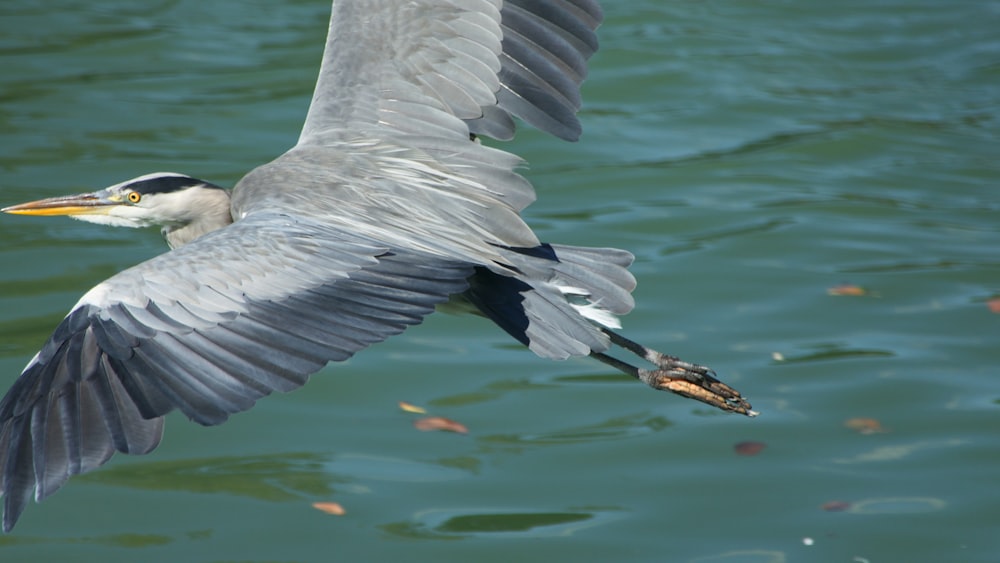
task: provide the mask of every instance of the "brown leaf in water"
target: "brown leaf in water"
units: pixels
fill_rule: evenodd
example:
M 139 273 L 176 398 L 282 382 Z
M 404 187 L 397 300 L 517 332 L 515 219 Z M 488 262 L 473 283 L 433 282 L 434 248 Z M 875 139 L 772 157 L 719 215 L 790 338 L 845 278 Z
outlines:
M 832 501 L 829 501 L 820 506 L 824 511 L 835 512 L 839 512 L 848 510 L 851 506 L 851 503 L 845 501 L 836 500 Z
M 827 289 L 827 294 L 835 296 L 863 296 L 868 294 L 868 291 L 862 287 L 850 284 L 842 284 Z
M 766 443 L 755 441 L 743 441 L 734 445 L 734 449 L 737 455 L 744 456 L 754 456 L 758 454 L 766 448 Z
M 340 516 L 346 514 L 346 512 L 340 504 L 335 502 L 312 502 L 312 507 L 327 514 Z
M 422 431 L 447 431 L 465 434 L 469 433 L 467 427 L 455 421 L 442 417 L 427 417 L 418 419 L 413 422 L 414 427 Z
M 993 297 L 986 301 L 987 306 L 990 312 L 1000 314 L 1000 297 Z

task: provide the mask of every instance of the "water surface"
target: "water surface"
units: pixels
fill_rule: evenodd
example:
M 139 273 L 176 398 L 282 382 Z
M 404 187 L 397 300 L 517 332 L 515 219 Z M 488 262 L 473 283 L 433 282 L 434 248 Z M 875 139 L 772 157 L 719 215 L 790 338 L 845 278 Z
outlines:
M 0 538 L 2 561 L 324 561 L 331 560 L 792 562 L 996 561 L 1000 456 L 1000 318 L 986 303 L 1000 294 L 1000 203 L 999 199 L 1000 3 L 983 1 L 751 2 L 606 0 L 602 45 L 584 89 L 584 139 L 571 145 L 527 129 L 505 147 L 525 157 L 540 198 L 526 213 L 545 241 L 627 248 L 636 254 L 638 309 L 625 320 L 625 332 L 638 341 L 713 367 L 763 411 L 757 420 L 725 415 L 641 385 L 590 361 L 547 362 L 533 356 L 484 320 L 442 315 L 319 375 L 299 392 L 270 398 L 220 427 L 205 429 L 172 415 L 163 445 L 152 456 L 119 459 L 26 511 L 14 534 Z M 153 170 L 175 170 L 227 185 L 295 143 L 320 59 L 329 6 L 322 0 L 270 2 L 8 2 L 0 10 L 0 204 L 93 189 Z M 80 294 L 98 281 L 165 249 L 157 232 L 106 228 L 68 220 L 4 216 L 0 222 L 0 387 L 7 388 Z M 419 433 L 396 405 L 402 399 L 468 425 L 471 434 Z M 348 514 L 334 518 L 309 507 L 313 501 L 339 501 Z M 873 418 L 883 431 L 863 433 L 844 425 L 851 418 Z M 766 444 L 756 456 L 738 456 L 733 445 L 747 440 Z M 827 290 L 843 283 L 863 287 L 864 296 L 833 296 Z

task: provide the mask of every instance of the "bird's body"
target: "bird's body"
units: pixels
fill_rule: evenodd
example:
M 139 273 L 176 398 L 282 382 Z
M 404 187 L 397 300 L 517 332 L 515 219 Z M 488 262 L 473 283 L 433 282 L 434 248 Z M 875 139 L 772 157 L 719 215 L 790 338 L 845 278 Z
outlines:
M 641 346 L 611 331 L 633 306 L 629 252 L 541 243 L 518 213 L 536 197 L 531 186 L 517 171 L 518 157 L 478 142 L 477 136 L 512 137 L 515 116 L 568 141 L 578 136 L 579 87 L 596 44 L 594 32 L 602 17 L 596 2 L 339 0 L 335 2 L 320 76 L 298 145 L 249 173 L 229 192 L 204 181 L 173 173 L 149 174 L 92 194 L 34 202 L 4 209 L 15 214 L 62 214 L 111 225 L 160 226 L 172 250 L 115 275 L 84 295 L 0 403 L 0 490 L 4 499 L 3 530 L 10 531 L 31 496 L 41 501 L 73 475 L 97 468 L 115 452 L 148 453 L 160 442 L 165 414 L 177 409 L 200 424 L 219 424 L 271 392 L 295 389 L 328 362 L 339 361 L 416 323 L 446 301 L 461 299 L 541 356 L 556 359 L 590 355 L 649 384 L 735 412 L 755 415 L 741 395 L 714 378 L 711 371 Z M 654 364 L 654 369 L 640 369 L 606 354 L 614 344 Z

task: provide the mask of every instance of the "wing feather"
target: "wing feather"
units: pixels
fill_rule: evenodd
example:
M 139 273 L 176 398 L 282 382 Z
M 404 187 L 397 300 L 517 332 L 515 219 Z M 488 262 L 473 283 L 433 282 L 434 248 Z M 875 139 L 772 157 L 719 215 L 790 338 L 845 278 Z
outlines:
M 591 0 L 465 0 L 461 1 L 419 0 L 403 3 L 390 0 L 359 0 L 351 2 L 334 2 L 327 42 L 319 77 L 299 144 L 326 144 L 378 123 L 373 134 L 389 139 L 400 133 L 424 132 L 423 124 L 434 124 L 433 134 L 456 138 L 478 133 L 505 140 L 514 136 L 513 115 L 546 132 L 571 141 L 580 135 L 580 124 L 575 115 L 580 106 L 579 86 L 586 75 L 586 61 L 597 49 L 596 29 L 603 17 L 598 4 Z M 423 106 L 423 111 L 399 114 L 399 101 Z
M 107 461 L 115 451 L 146 454 L 159 444 L 165 415 L 173 409 L 204 425 L 219 424 L 272 392 L 295 389 L 329 361 L 344 360 L 360 350 L 421 321 L 438 304 L 466 289 L 472 266 L 386 246 L 314 221 L 272 213 L 249 218 L 118 274 L 88 293 L 66 318 L 0 403 L 0 491 L 4 500 L 4 530 L 11 529 L 30 498 L 43 499 L 62 486 L 70 476 L 92 470 Z M 227 276 L 214 275 L 220 268 Z

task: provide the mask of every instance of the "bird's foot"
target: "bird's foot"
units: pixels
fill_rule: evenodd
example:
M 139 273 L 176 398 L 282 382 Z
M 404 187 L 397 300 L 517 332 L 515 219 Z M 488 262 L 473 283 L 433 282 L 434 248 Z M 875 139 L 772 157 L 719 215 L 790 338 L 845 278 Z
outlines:
M 658 353 L 655 363 L 660 368 L 652 370 L 638 369 L 638 378 L 654 389 L 670 391 L 681 396 L 697 400 L 725 411 L 733 412 L 753 417 L 758 414 L 751 405 L 739 392 L 716 378 L 714 371 L 707 367 L 682 361 L 678 358 Z
M 602 353 L 591 353 L 593 357 L 639 379 L 654 389 L 670 391 L 681 396 L 697 400 L 725 411 L 737 413 L 752 417 L 757 416 L 750 403 L 736 390 L 717 379 L 714 371 L 708 367 L 683 361 L 678 358 L 641 345 L 607 329 L 602 329 L 612 343 L 625 349 L 654 365 L 659 369 L 642 369 Z

